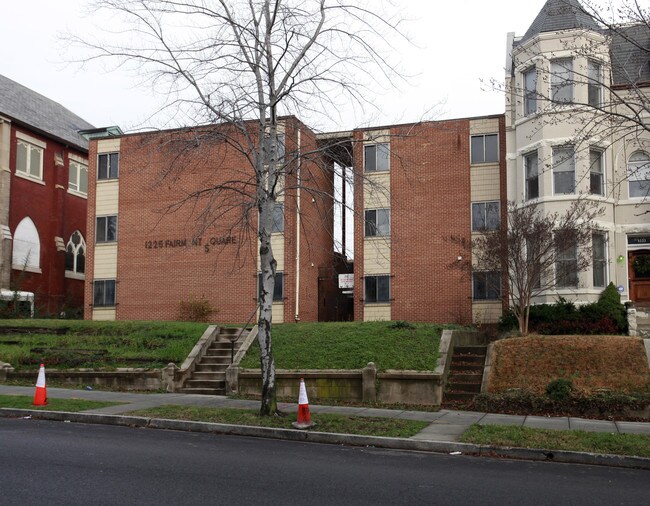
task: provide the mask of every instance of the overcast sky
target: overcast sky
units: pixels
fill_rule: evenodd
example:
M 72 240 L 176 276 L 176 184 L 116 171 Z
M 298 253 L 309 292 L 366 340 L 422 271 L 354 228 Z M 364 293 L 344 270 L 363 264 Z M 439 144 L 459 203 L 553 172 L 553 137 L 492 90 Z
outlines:
M 503 113 L 504 99 L 501 93 L 485 91 L 480 80 L 502 79 L 504 73 L 506 36 L 510 30 L 522 36 L 544 4 L 544 0 L 500 0 L 489 2 L 482 0 L 457 0 L 450 2 L 430 0 L 395 0 L 406 20 L 405 31 L 413 41 L 413 46 L 405 46 L 400 56 L 407 73 L 415 76 L 397 90 L 373 98 L 378 107 L 356 116 L 344 115 L 342 120 L 318 126 L 330 130 L 344 130 L 368 124 L 376 125 L 415 121 L 423 117 L 434 119 L 453 118 Z M 81 32 L 108 21 L 85 16 L 87 0 L 23 0 L 19 2 L 4 2 L 1 9 L 3 42 L 0 46 L 0 73 L 58 102 L 96 126 L 118 125 L 127 130 L 149 125 L 149 116 L 156 108 L 158 101 L 150 88 L 138 87 L 136 77 L 95 64 L 81 68 L 77 65 L 66 63 L 80 56 L 62 43 L 58 36 L 62 32 Z

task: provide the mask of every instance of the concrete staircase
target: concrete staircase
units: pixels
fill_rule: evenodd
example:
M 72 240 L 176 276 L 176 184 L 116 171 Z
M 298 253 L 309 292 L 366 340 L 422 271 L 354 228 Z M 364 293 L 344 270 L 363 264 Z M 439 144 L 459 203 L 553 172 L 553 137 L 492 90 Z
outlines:
M 639 337 L 650 338 L 650 307 L 637 307 L 637 333 Z
M 456 407 L 464 405 L 471 401 L 480 392 L 487 352 L 487 345 L 464 345 L 455 347 L 450 365 L 449 375 L 443 399 L 443 406 L 450 407 Z
M 204 354 L 199 358 L 192 374 L 180 391 L 184 393 L 211 395 L 226 395 L 226 369 L 231 365 L 231 339 L 237 338 L 242 328 L 222 328 L 211 345 L 206 349 Z M 251 329 L 245 329 L 234 346 L 235 355 Z

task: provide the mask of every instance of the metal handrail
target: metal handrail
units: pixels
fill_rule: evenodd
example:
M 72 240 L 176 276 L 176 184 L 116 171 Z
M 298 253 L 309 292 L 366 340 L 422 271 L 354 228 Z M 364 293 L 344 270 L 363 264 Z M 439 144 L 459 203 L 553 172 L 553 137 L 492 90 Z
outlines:
M 235 344 L 241 337 L 245 329 L 246 329 L 257 312 L 260 306 L 260 304 L 258 303 L 246 323 L 240 331 L 236 338 L 234 339 L 230 338 L 231 342 L 231 365 L 234 361 L 234 348 Z

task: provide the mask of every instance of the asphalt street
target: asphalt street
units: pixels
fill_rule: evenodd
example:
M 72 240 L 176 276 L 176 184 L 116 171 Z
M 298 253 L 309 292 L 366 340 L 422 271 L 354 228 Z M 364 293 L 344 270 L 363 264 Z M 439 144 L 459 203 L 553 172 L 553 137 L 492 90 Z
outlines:
M 646 471 L 591 466 L 490 459 L 425 453 L 325 445 L 242 437 L 19 419 L 0 419 L 0 504 L 94 504 L 98 505 L 137 504 L 441 504 L 647 504 L 650 493 L 650 474 Z

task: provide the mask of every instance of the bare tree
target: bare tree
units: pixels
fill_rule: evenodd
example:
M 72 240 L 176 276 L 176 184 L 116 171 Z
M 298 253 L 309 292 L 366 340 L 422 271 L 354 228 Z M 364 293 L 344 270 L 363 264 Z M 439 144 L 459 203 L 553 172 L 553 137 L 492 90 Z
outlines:
M 592 260 L 591 248 L 594 219 L 602 213 L 601 209 L 584 200 L 575 200 L 564 213 L 544 213 L 538 204 L 517 205 L 512 202 L 508 204 L 506 223 L 496 230 L 488 230 L 470 239 L 454 237 L 453 242 L 462 246 L 472 260 L 461 265 L 466 271 L 485 274 L 479 281 L 486 284 L 485 290 L 499 293 L 503 284 L 507 283 L 510 304 L 518 321 L 520 335 L 528 335 L 529 307 L 534 297 L 561 287 L 578 287 L 578 274 L 590 267 Z
M 259 297 L 259 336 L 262 389 L 261 415 L 277 413 L 275 390 L 275 366 L 272 349 L 272 304 L 277 263 L 270 243 L 274 211 L 279 197 L 290 198 L 297 187 L 322 198 L 329 191 L 312 183 L 319 178 L 300 173 L 301 159 L 317 159 L 316 147 L 308 152 L 284 147 L 282 135 L 282 115 L 330 114 L 351 98 L 357 105 L 366 103 L 365 83 L 389 82 L 395 70 L 386 57 L 386 32 L 397 32 L 397 24 L 389 17 L 382 16 L 376 5 L 338 0 L 97 0 L 98 12 L 112 16 L 129 28 L 113 32 L 107 40 L 72 39 L 92 51 L 82 62 L 108 58 L 130 67 L 169 98 L 164 110 L 179 122 L 187 124 L 220 125 L 216 132 L 220 139 L 245 157 L 250 168 L 235 180 L 193 191 L 179 198 L 178 206 L 201 201 L 203 224 L 228 215 L 224 210 L 243 208 L 239 221 L 248 223 L 249 210 L 257 210 L 256 229 L 262 282 Z M 163 177 L 173 177 L 174 167 L 170 165 Z M 322 164 L 323 170 L 332 170 L 332 164 Z

